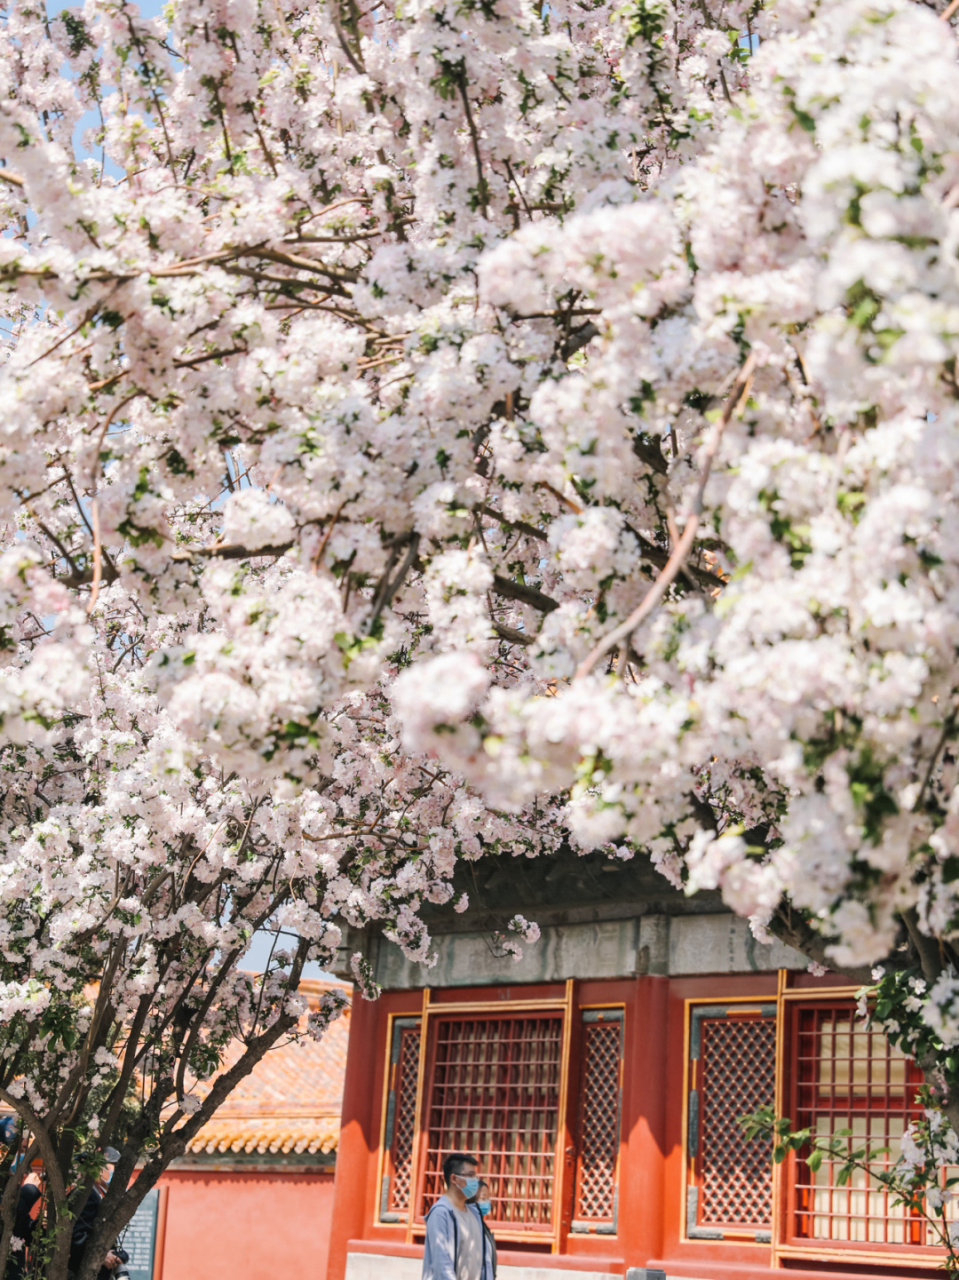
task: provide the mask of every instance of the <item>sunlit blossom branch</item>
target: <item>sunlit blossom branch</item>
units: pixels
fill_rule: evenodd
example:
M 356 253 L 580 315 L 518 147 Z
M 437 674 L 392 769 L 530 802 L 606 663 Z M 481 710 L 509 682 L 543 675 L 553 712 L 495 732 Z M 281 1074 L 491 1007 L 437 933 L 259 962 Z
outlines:
M 700 456 L 700 475 L 690 511 L 680 537 L 655 581 L 640 603 L 624 621 L 601 640 L 580 664 L 576 671 L 575 679 L 584 678 L 602 657 L 631 634 L 662 600 L 669 587 L 681 571 L 694 543 L 702 510 L 703 496 L 710 472 L 724 432 L 734 412 L 747 392 L 757 363 L 756 353 L 751 353 L 739 372 L 723 409 Z

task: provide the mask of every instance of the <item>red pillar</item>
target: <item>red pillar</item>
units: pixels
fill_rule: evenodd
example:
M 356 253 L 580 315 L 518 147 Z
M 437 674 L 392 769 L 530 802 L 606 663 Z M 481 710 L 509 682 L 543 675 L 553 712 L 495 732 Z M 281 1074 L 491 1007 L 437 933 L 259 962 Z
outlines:
M 330 1238 L 327 1280 L 344 1280 L 349 1240 L 363 1236 L 366 1220 L 370 1164 L 377 1141 L 374 1131 L 374 1079 L 377 1057 L 378 1002 L 365 1000 L 354 986 L 351 1013 L 351 1022 L 342 1107 L 342 1124 L 337 1154 L 333 1210 Z
M 668 978 L 647 975 L 637 979 L 632 1017 L 627 1019 L 627 1039 L 625 1047 L 626 1077 L 624 1081 L 624 1108 L 626 1149 L 623 1154 L 624 1168 L 620 1180 L 619 1229 L 622 1235 L 626 1268 L 644 1266 L 648 1260 L 662 1257 L 664 1235 L 666 1128 Z

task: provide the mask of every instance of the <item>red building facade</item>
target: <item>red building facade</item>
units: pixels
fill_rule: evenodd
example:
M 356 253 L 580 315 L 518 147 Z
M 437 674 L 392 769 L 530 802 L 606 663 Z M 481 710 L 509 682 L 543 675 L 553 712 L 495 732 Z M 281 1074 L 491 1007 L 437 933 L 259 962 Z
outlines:
M 345 1073 L 350 1016 L 348 1011 L 328 1029 L 321 1042 L 288 1043 L 268 1053 L 190 1143 L 187 1153 L 161 1176 L 153 1280 L 174 1280 L 195 1275 L 207 1280 L 275 1280 L 278 1275 L 321 1277 L 326 1275 L 343 1082 Z M 300 988 L 312 1006 L 330 984 L 306 980 Z M 238 1044 L 228 1054 L 229 1062 L 241 1051 Z
M 377 1003 L 354 1001 L 330 1249 L 329 1280 L 419 1280 L 425 1213 L 442 1189 L 440 1165 L 450 1149 L 476 1152 L 492 1191 L 492 1216 L 503 1280 L 547 1280 L 546 1271 L 577 1272 L 576 1280 L 763 1277 L 787 1271 L 801 1277 L 930 1276 L 941 1260 L 915 1219 L 865 1174 L 842 1187 L 828 1161 L 815 1172 L 795 1157 L 772 1169 L 767 1146 L 745 1142 L 736 1118 L 768 1104 L 822 1134 L 851 1128 L 856 1145 L 893 1146 L 916 1111 L 917 1068 L 856 1021 L 854 990 L 835 978 L 812 978 L 795 952 L 754 946 L 741 923 L 720 913 L 625 916 L 616 917 L 559 921 L 546 927 L 540 949 L 513 970 L 519 981 L 485 980 L 508 966 L 480 935 L 446 935 L 429 986 L 412 984 L 420 970 L 404 964 L 386 943 L 375 943 L 371 959 L 389 989 Z

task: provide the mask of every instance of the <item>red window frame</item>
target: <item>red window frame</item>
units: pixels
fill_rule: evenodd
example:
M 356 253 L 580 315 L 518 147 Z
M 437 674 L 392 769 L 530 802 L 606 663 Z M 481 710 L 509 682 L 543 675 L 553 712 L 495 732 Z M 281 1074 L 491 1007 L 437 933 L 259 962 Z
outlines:
M 582 1010 L 577 1055 L 580 1068 L 575 1143 L 577 1156 L 571 1232 L 616 1235 L 618 1228 L 618 1191 L 625 1039 L 625 1013 L 623 1008 L 587 1009 Z
M 395 1017 L 391 1025 L 388 1063 L 387 1098 L 383 1137 L 383 1168 L 380 1194 L 379 1223 L 406 1223 L 411 1202 L 417 1090 L 421 1037 L 421 1019 L 414 1017 Z
M 692 1240 L 750 1239 L 759 1244 L 772 1240 L 773 1176 L 769 1148 L 745 1140 L 737 1123 L 739 1116 L 774 1104 L 777 1039 L 777 1005 L 765 999 L 757 1002 L 690 1002 L 689 1011 L 686 1117 L 686 1169 L 685 1238 Z
M 566 1130 L 563 1102 L 565 1015 L 562 1009 L 446 1013 L 438 1006 L 429 1019 L 416 1194 L 416 1223 L 420 1223 L 443 1190 L 442 1160 L 452 1149 L 476 1153 L 491 1191 L 492 1209 L 488 1222 L 503 1239 L 554 1240 L 560 1208 L 560 1178 L 562 1151 Z
M 885 1169 L 896 1161 L 898 1137 L 908 1123 L 922 1114 L 915 1095 L 924 1078 L 917 1065 L 889 1046 L 881 1032 L 865 1030 L 857 1019 L 854 999 L 792 1001 L 788 1010 L 787 1074 L 784 1109 L 796 1128 L 854 1128 L 852 1144 L 893 1148 L 878 1164 Z M 834 1256 L 852 1253 L 905 1255 L 910 1250 L 935 1255 L 936 1247 L 927 1245 L 924 1222 L 901 1207 L 893 1209 L 890 1203 L 895 1197 L 874 1180 L 859 1174 L 848 1187 L 836 1187 L 833 1161 L 824 1160 L 817 1173 L 810 1170 L 803 1153 L 791 1153 L 784 1165 L 784 1245 L 806 1252 L 827 1251 Z

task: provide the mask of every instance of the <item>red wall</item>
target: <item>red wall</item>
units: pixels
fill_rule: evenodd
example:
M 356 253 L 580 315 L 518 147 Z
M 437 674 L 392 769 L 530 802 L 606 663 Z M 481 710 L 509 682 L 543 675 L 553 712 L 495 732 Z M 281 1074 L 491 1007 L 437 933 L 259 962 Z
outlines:
M 275 1280 L 286 1275 L 301 1280 L 325 1280 L 333 1201 L 333 1173 L 214 1171 L 185 1169 L 167 1171 L 158 1184 L 167 1189 L 162 1271 L 156 1280 L 185 1280 L 190 1276 L 210 1280 Z

